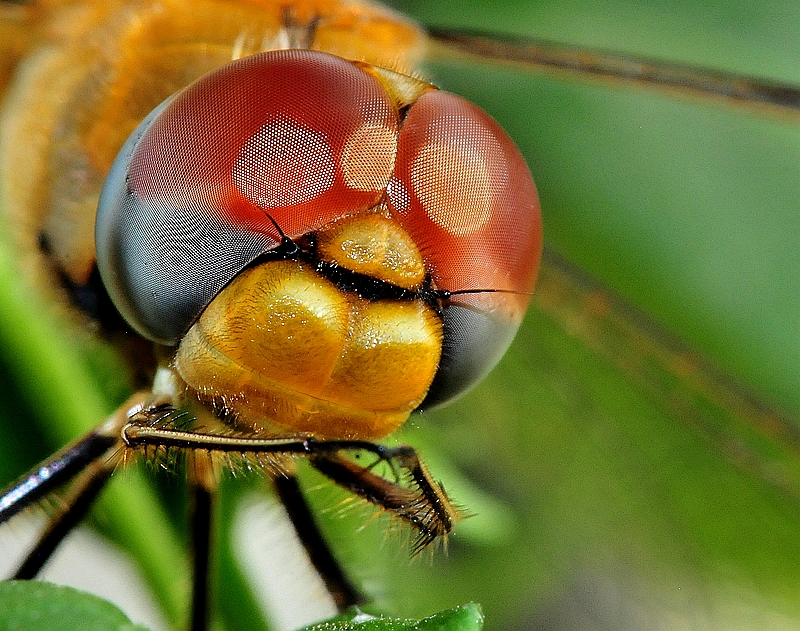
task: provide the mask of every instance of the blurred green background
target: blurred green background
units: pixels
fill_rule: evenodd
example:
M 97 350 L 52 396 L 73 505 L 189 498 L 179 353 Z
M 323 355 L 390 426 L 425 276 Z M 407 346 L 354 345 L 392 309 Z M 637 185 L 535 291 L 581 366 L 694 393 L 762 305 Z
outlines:
M 474 62 L 432 61 L 423 71 L 437 83 L 480 104 L 508 130 L 527 158 L 540 191 L 548 248 L 572 263 L 553 258 L 520 335 L 501 365 L 473 392 L 447 408 L 415 417 L 398 439 L 415 444 L 453 496 L 477 515 L 463 522 L 449 542 L 449 554 L 409 561 L 400 535 L 385 537 L 386 523 L 380 520 L 358 529 L 370 509 L 340 513 L 341 496 L 309 474 L 307 484 L 336 550 L 385 612 L 416 617 L 470 600 L 483 604 L 488 629 L 800 629 L 800 355 L 797 342 L 800 332 L 800 124 L 698 102 L 685 102 L 652 91 L 586 83 Z M 528 35 L 718 68 L 800 83 L 800 5 L 794 2 L 464 2 L 396 2 L 396 8 L 428 24 Z M 58 324 L 41 315 L 34 298 L 3 272 L 0 311 L 5 378 L 0 423 L 0 482 L 7 482 L 111 410 L 124 397 L 125 385 L 106 353 L 64 336 Z M 143 562 L 159 595 L 175 609 L 182 600 L 169 531 L 182 528 L 154 514 L 136 475 L 115 480 L 94 523 L 119 539 Z M 230 556 L 222 556 L 220 593 L 227 628 L 258 628 L 247 585 Z M 571 264 L 593 276 L 574 285 Z M 236 505 L 240 489 L 228 484 L 228 507 Z M 664 329 L 650 327 L 640 312 Z

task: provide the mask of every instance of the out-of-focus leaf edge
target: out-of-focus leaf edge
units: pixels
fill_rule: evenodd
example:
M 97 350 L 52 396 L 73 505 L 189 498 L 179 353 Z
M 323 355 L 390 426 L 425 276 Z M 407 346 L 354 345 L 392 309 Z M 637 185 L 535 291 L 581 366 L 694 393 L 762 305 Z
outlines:
M 73 588 L 35 581 L 0 581 L 0 628 L 24 631 L 146 631 L 146 627 L 134 624 L 115 605 L 96 596 Z M 358 609 L 354 609 L 333 619 L 307 627 L 305 631 L 480 631 L 483 627 L 483 615 L 479 605 L 471 603 L 446 610 L 420 620 L 377 617 L 365 614 Z

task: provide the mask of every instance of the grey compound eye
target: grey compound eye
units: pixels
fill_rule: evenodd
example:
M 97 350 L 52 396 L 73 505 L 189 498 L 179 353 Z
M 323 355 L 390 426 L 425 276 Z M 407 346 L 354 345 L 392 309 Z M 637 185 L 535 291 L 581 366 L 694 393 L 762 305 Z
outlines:
M 485 112 L 461 98 L 426 85 L 409 106 L 383 84 L 389 71 L 371 72 L 362 66 L 322 52 L 286 49 L 242 58 L 204 77 L 162 104 L 134 131 L 114 163 L 101 196 L 96 223 L 98 267 L 111 298 L 130 325 L 149 340 L 175 346 L 209 304 L 248 264 L 280 243 L 276 224 L 291 239 L 317 232 L 337 220 L 377 208 L 406 232 L 418 249 L 434 288 L 453 294 L 443 305 L 443 355 L 424 407 L 441 404 L 465 392 L 492 368 L 512 340 L 527 307 L 541 255 L 541 222 L 536 188 L 524 161 L 511 140 Z
M 96 224 L 96 244 L 99 270 L 108 290 L 120 313 L 142 335 L 157 342 L 169 345 L 175 344 L 205 307 L 240 270 L 261 253 L 275 245 L 276 240 L 263 233 L 250 231 L 216 212 L 211 190 L 185 191 L 181 194 L 158 194 L 157 184 L 150 188 L 132 187 L 129 174 L 142 139 L 174 100 L 174 96 L 155 109 L 136 129 L 120 151 L 110 171 L 100 198 Z

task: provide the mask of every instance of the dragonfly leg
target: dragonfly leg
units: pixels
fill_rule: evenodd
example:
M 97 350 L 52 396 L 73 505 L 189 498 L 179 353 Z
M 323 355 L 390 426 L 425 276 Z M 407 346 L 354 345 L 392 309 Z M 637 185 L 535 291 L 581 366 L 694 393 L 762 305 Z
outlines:
M 231 463 L 240 457 L 250 469 L 256 463 L 271 480 L 311 560 L 340 611 L 365 600 L 348 578 L 330 551 L 317 527 L 292 470 L 287 465 L 286 456 L 307 457 L 312 466 L 336 483 L 408 524 L 416 531 L 415 553 L 437 540 L 443 541 L 461 515 L 451 503 L 444 490 L 433 478 L 412 447 L 404 446 L 389 448 L 368 441 L 324 439 L 306 435 L 270 436 L 232 431 L 214 433 L 193 431 L 172 426 L 172 419 L 182 419 L 183 426 L 187 426 L 182 412 L 167 405 L 145 410 L 122 428 L 122 440 L 129 449 L 143 453 L 176 452 L 188 455 L 190 464 L 205 463 L 211 472 L 214 460 Z M 205 614 L 204 594 L 207 587 L 207 550 L 200 556 L 202 543 L 209 536 L 207 527 L 198 531 L 196 547 L 196 572 L 194 617 L 199 621 L 193 629 L 204 629 L 200 621 Z M 210 495 L 208 513 L 205 524 L 210 523 Z
M 319 530 L 315 520 L 295 476 L 290 474 L 273 476 L 273 485 L 280 500 L 285 508 L 298 536 L 315 568 L 325 584 L 339 611 L 343 612 L 354 606 L 366 603 L 367 599 L 352 582 L 334 556 Z
M 412 526 L 417 532 L 415 552 L 447 535 L 461 515 L 457 508 L 451 503 L 443 488 L 434 480 L 414 449 L 406 445 L 390 448 L 369 441 L 353 440 L 321 439 L 310 436 L 264 437 L 260 435 L 228 434 L 211 434 L 143 424 L 134 420 L 122 429 L 123 440 L 128 447 L 137 448 L 178 449 L 183 451 L 200 450 L 210 454 L 218 454 L 245 458 L 249 455 L 267 458 L 258 462 L 270 464 L 272 458 L 292 454 L 307 457 L 311 465 L 338 484 Z M 393 480 L 375 473 L 376 466 L 382 463 L 390 468 Z M 365 466 L 358 458 L 366 453 L 372 455 L 372 462 Z M 285 471 L 277 459 L 273 465 L 278 473 Z
M 446 537 L 462 514 L 451 502 L 441 485 L 434 480 L 414 448 L 406 445 L 390 448 L 370 443 L 360 443 L 356 441 L 321 441 L 315 444 L 309 459 L 312 466 L 338 484 L 412 526 L 416 531 L 417 535 L 413 550 L 415 554 L 437 540 L 446 541 Z M 370 452 L 376 457 L 367 467 L 348 456 L 362 450 Z M 374 472 L 377 464 L 386 463 L 394 474 L 395 479 L 391 480 Z
M 217 483 L 213 471 L 213 464 L 208 454 L 204 452 L 191 453 L 189 461 L 189 490 L 191 545 L 193 570 L 192 575 L 192 598 L 190 622 L 190 631 L 206 631 L 208 627 L 210 606 L 209 600 L 211 569 L 211 556 L 213 533 L 213 516 Z
M 67 496 L 60 499 L 61 508 L 57 514 L 50 516 L 47 528 L 17 570 L 13 577 L 14 580 L 27 580 L 35 578 L 61 542 L 83 519 L 99 493 L 105 486 L 116 465 L 112 460 L 91 462 L 74 482 Z
M 49 517 L 47 528 L 13 576 L 17 579 L 29 579 L 35 577 L 61 542 L 82 519 L 120 461 L 124 452 L 119 430 L 128 420 L 131 410 L 140 408 L 148 395 L 143 392 L 133 396 L 101 425 L 61 450 L 17 480 L 0 494 L 0 524 L 65 487 L 67 491 L 58 498 L 59 509 Z

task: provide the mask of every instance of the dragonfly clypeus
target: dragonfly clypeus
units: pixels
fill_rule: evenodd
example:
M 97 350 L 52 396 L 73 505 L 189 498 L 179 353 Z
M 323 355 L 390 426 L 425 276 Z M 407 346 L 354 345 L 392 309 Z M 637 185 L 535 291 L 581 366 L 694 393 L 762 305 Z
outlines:
M 350 565 L 383 582 L 389 603 L 413 603 L 402 613 L 416 613 L 471 598 L 484 602 L 493 628 L 528 628 L 547 623 L 557 626 L 635 626 L 729 624 L 751 619 L 768 628 L 798 617 L 797 461 L 792 420 L 754 404 L 737 387 L 668 337 L 647 327 L 593 282 L 571 285 L 578 276 L 552 258 L 540 301 L 503 366 L 469 398 L 413 422 L 414 443 L 429 445 L 458 465 L 452 475 L 434 466 L 456 496 L 477 513 L 451 541 L 450 559 L 404 567 L 392 545 L 374 546 L 380 528 L 354 534 L 353 521 L 328 524 Z M 543 196 L 546 227 L 553 229 L 551 244 L 680 333 L 744 382 L 789 410 L 796 410 L 796 292 L 792 292 L 796 255 L 798 135 L 795 123 L 732 110 L 705 101 L 684 106 L 668 96 L 617 85 L 583 88 L 572 77 L 540 77 L 520 68 L 450 57 L 426 69 L 441 83 L 480 102 L 511 131 L 528 157 Z M 579 6 L 558 25 L 559 12 L 513 4 L 484 8 L 474 2 L 434 16 L 431 7 L 401 6 L 430 24 L 548 37 L 793 80 L 783 67 L 758 66 L 758 52 L 741 64 L 726 58 L 731 49 L 759 50 L 784 43 L 776 56 L 792 62 L 791 13 L 766 20 L 764 6 L 754 7 L 754 18 L 670 6 L 650 14 L 667 16 L 648 32 L 646 18 L 631 7 L 606 8 L 598 16 Z M 61 393 L 56 382 L 47 393 L 41 385 L 24 405 L 53 406 L 42 415 L 50 423 L 71 399 L 91 417 L 93 385 Z M 140 558 L 165 566 L 167 538 L 152 537 L 140 546 L 130 532 L 120 538 Z M 592 34 L 599 25 L 635 41 L 633 45 Z M 243 591 L 230 618 L 243 617 L 248 596 Z M 684 56 L 689 45 L 712 51 L 709 57 Z M 110 515 L 131 505 L 128 497 L 106 509 Z M 7 474 L 9 479 L 36 460 L 32 456 Z M 68 428 L 57 440 L 54 448 L 78 433 Z M 21 403 L 8 404 L 16 423 Z M 677 36 L 672 42 L 658 39 L 665 32 Z M 109 517 L 108 531 L 122 528 Z

